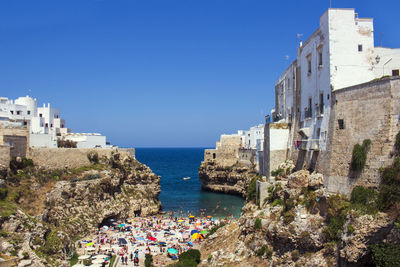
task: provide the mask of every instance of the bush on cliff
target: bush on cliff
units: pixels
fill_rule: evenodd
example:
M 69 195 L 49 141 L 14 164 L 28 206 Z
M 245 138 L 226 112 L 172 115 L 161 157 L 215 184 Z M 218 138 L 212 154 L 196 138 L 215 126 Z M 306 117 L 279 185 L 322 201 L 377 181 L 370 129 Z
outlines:
M 144 263 L 145 267 L 152 267 L 153 265 L 153 258 L 151 254 L 145 254 L 145 259 Z
M 256 201 L 257 197 L 256 186 L 257 181 L 257 177 L 254 177 L 251 181 L 248 187 L 247 192 L 247 200 L 248 202 L 252 201 Z
M 340 237 L 343 231 L 343 227 L 345 223 L 347 214 L 350 208 L 350 204 L 348 200 L 344 196 L 338 195 L 333 195 L 327 198 L 327 204 L 328 206 L 326 219 L 327 225 L 323 230 L 324 237 L 329 241 L 333 241 L 337 242 L 341 239 Z
M 399 245 L 391 244 L 373 244 L 375 245 L 371 245 L 372 256 L 373 260 L 377 267 L 378 266 L 383 266 L 381 267 L 388 266 L 400 266 L 400 247 Z
M 67 140 L 59 138 L 57 140 L 57 147 L 60 148 L 77 148 L 77 142 L 76 142 L 69 140 Z
M 368 188 L 360 186 L 355 186 L 352 191 L 351 196 L 351 208 L 356 210 L 362 213 L 363 214 L 374 214 L 378 212 L 377 201 L 378 193 L 375 189 L 371 188 Z
M 362 171 L 365 166 L 367 158 L 367 154 L 371 145 L 371 140 L 369 139 L 365 139 L 362 144 L 363 145 L 358 144 L 354 145 L 353 150 L 351 164 L 351 169 L 354 171 Z
M 378 208 L 383 211 L 388 209 L 393 206 L 396 202 L 400 201 L 400 158 L 396 157 L 392 165 L 388 167 L 381 170 L 381 180 L 380 191 L 378 197 Z
M 34 165 L 32 159 L 30 159 L 23 157 L 13 157 L 10 162 L 9 166 L 12 172 L 15 174 L 20 170 L 30 167 L 33 167 Z

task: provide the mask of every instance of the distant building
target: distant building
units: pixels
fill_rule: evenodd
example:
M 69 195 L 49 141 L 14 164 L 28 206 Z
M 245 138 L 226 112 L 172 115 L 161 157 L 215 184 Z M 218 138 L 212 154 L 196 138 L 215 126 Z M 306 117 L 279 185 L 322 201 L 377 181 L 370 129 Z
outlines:
M 65 120 L 61 118 L 58 110 L 50 106 L 50 103 L 41 107 L 37 107 L 37 99 L 27 96 L 25 97 L 20 97 L 15 100 L 10 100 L 5 97 L 0 97 L 0 123 L 3 127 L 24 126 L 29 127 L 30 138 L 29 146 L 34 147 L 57 147 L 57 138 L 63 138 L 69 140 L 76 141 L 78 148 L 110 147 L 106 143 L 106 137 L 99 134 L 95 134 L 71 133 L 71 129 L 66 128 Z

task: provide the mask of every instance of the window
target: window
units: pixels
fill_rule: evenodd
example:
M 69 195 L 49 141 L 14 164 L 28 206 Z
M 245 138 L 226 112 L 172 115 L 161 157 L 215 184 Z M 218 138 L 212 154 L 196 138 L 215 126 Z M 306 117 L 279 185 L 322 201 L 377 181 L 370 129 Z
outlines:
M 42 117 L 42 114 L 39 114 L 39 117 Z
M 358 47 L 358 51 L 361 52 L 363 51 L 363 48 L 361 44 L 359 44 Z
M 17 111 L 17 115 L 21 115 L 21 111 Z
M 311 58 L 310 57 L 306 60 L 308 60 L 308 75 L 312 74 L 311 73 Z
M 330 94 L 327 94 L 327 98 L 329 101 L 330 97 Z
M 64 128 L 64 125 L 62 123 L 61 128 Z
M 48 123 L 47 124 L 46 122 L 45 127 L 48 128 Z
M 395 70 L 392 70 L 392 76 L 399 76 L 399 69 Z
M 31 113 L 30 109 L 29 111 L 28 109 L 27 114 L 30 115 Z
M 24 125 L 27 125 L 27 121 L 24 121 Z
M 319 67 L 322 67 L 323 65 L 323 61 L 322 50 L 321 48 L 318 52 L 318 63 Z
M 12 114 L 14 114 L 14 112 L 12 111 L 9 112 Z
M 338 119 L 339 130 L 340 129 L 344 129 L 344 120 L 342 119 Z
M 319 108 L 320 114 L 323 114 L 324 110 L 324 100 L 323 93 L 320 93 L 320 99 Z
M 53 124 L 51 124 L 51 129 L 53 126 Z
M 216 153 L 213 153 L 213 159 L 216 159 Z
M 317 130 L 317 139 L 320 139 L 321 131 L 319 127 Z

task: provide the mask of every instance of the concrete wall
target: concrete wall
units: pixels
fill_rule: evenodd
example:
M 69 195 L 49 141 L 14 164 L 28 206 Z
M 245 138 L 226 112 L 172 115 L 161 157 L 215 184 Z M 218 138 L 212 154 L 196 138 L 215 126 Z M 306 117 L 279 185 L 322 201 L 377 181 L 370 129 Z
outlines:
M 11 156 L 10 155 L 10 147 L 8 146 L 0 145 L 0 168 L 8 168 Z
M 363 84 L 335 91 L 334 96 L 333 110 L 334 114 L 331 120 L 332 135 L 329 137 L 331 144 L 331 151 L 328 151 L 327 155 L 319 156 L 317 167 L 317 171 L 321 172 L 325 175 L 327 183 L 328 191 L 349 193 L 354 185 L 373 186 L 377 187 L 380 182 L 379 168 L 387 166 L 393 162 L 392 154 L 394 147 L 395 135 L 400 131 L 400 78 L 387 78 L 382 80 Z M 370 150 L 367 155 L 367 160 L 365 168 L 360 174 L 352 172 L 350 168 L 353 146 L 358 143 L 361 144 L 364 139 L 370 139 L 372 142 Z M 344 129 L 339 129 L 338 119 L 344 120 Z
M 123 156 L 129 156 L 129 151 L 123 151 L 116 149 L 90 149 L 68 148 L 29 148 L 28 157 L 32 159 L 35 165 L 49 169 L 61 169 L 66 167 L 69 168 L 76 168 L 84 166 L 90 164 L 90 163 L 87 157 L 88 152 L 94 151 L 98 153 L 99 157 L 106 156 L 110 156 L 113 151 L 117 151 Z
M 277 169 L 278 165 L 286 160 L 288 148 L 289 136 L 289 123 L 278 123 L 274 123 L 266 124 L 264 131 L 264 169 L 263 173 L 268 177 L 270 176 L 270 172 Z
M 57 146 L 57 137 L 52 135 L 52 134 L 32 133 L 30 133 L 30 147 L 43 147 L 52 148 L 50 147 L 56 148 Z

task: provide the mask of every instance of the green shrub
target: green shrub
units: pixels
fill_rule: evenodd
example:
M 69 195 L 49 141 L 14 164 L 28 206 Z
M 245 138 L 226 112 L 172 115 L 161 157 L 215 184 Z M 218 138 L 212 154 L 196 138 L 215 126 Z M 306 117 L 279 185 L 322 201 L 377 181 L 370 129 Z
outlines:
M 302 189 L 302 193 L 304 196 L 304 198 L 302 202 L 302 205 L 304 205 L 308 211 L 309 211 L 315 208 L 317 204 L 316 198 L 317 198 L 316 192 L 306 187 Z
M 266 199 L 267 201 L 267 203 L 273 203 L 275 200 L 280 199 L 279 194 L 279 193 L 282 189 L 281 185 L 282 184 L 278 183 L 274 186 L 270 186 L 268 189 L 268 193 L 269 193 Z
M 256 201 L 257 197 L 257 193 L 256 188 L 257 177 L 254 177 L 251 181 L 248 187 L 247 192 L 247 201 Z
M 57 140 L 57 147 L 60 148 L 77 148 L 77 142 L 76 142 L 69 140 L 67 140 L 59 138 Z
M 400 266 L 400 247 L 399 245 L 391 244 L 375 244 L 371 246 L 373 262 L 377 265 L 376 266 L 384 267 L 388 266 Z
M 89 161 L 94 164 L 98 164 L 99 162 L 99 157 L 97 152 L 93 151 L 92 151 L 88 153 L 87 156 Z
M 74 251 L 70 259 L 70 266 L 72 266 L 78 263 L 78 254 Z
M 285 203 L 284 202 L 282 199 L 278 198 L 279 199 L 276 199 L 273 201 L 271 205 L 274 206 L 281 205 L 279 206 L 284 206 Z
M 388 209 L 394 204 L 400 200 L 400 158 L 396 157 L 392 165 L 388 167 L 381 170 L 381 183 L 380 190 L 378 196 L 378 208 L 383 211 Z
M 263 246 L 259 248 L 256 252 L 256 255 L 259 257 L 261 257 L 265 255 L 269 260 L 272 256 L 272 252 L 273 254 L 272 250 L 270 250 L 267 246 L 263 245 Z
M 350 207 L 349 201 L 344 197 L 340 195 L 331 195 L 327 200 L 327 206 L 328 206 L 326 219 L 327 225 L 323 230 L 324 237 L 329 241 L 340 241 L 340 236 L 341 236 L 346 219 L 346 216 Z
M 371 188 L 368 188 L 360 186 L 355 186 L 352 191 L 351 196 L 351 207 L 359 211 L 363 214 L 373 214 L 377 213 L 378 209 L 377 204 L 378 197 L 378 193 L 375 189 Z
M 283 221 L 285 224 L 289 224 L 294 221 L 296 214 L 296 213 L 294 209 L 291 209 L 283 213 Z
M 347 228 L 349 234 L 352 234 L 354 232 L 354 228 L 350 223 Z
M 0 200 L 4 200 L 6 198 L 8 193 L 8 189 L 6 188 L 0 188 Z
M 278 168 L 278 169 L 271 171 L 271 176 L 277 177 L 281 176 L 285 174 L 285 170 L 282 168 Z
M 400 132 L 398 132 L 395 138 L 395 146 L 396 154 L 399 155 L 400 151 Z
M 295 262 L 300 258 L 300 254 L 298 250 L 294 250 L 293 252 L 292 250 L 291 257 L 294 262 Z
M 152 267 L 153 265 L 153 256 L 150 254 L 145 254 L 145 259 L 144 263 L 145 267 Z
M 201 254 L 199 250 L 195 249 L 189 249 L 189 250 L 179 255 L 179 261 L 193 261 L 197 263 L 197 264 L 200 263 L 201 259 Z
M 261 229 L 262 225 L 261 220 L 260 218 L 256 218 L 255 221 L 254 225 L 255 229 Z
M 351 164 L 351 169 L 354 171 L 362 171 L 365 166 L 367 158 L 367 154 L 369 150 L 371 144 L 371 140 L 369 139 L 365 139 L 362 145 L 358 144 L 354 145 L 353 150 Z
M 19 156 L 18 161 L 16 157 L 13 157 L 10 162 L 9 166 L 10 168 L 13 173 L 17 173 L 18 170 L 21 170 L 29 167 L 33 167 L 34 165 L 34 164 L 32 160 L 24 157 L 20 157 Z

